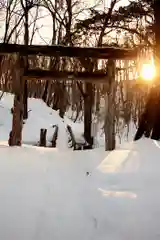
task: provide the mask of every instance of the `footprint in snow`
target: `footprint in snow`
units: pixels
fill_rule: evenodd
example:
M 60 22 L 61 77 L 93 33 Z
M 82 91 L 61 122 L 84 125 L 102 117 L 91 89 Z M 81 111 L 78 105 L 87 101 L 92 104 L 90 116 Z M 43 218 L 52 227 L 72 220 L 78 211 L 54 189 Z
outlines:
M 91 176 L 91 173 L 87 171 L 86 174 L 86 176 Z

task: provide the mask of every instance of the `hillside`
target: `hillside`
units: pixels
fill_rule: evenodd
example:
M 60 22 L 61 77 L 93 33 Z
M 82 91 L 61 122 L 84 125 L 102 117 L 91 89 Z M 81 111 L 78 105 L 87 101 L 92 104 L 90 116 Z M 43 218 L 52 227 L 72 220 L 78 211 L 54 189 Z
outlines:
M 32 98 L 28 100 L 29 115 L 28 119 L 24 125 L 22 134 L 23 144 L 28 145 L 38 145 L 40 137 L 40 128 L 47 128 L 47 141 L 48 141 L 47 145 L 50 146 L 54 131 L 53 125 L 59 125 L 59 134 L 57 142 L 57 148 L 68 148 L 68 135 L 66 131 L 66 125 L 69 124 L 72 128 L 74 132 L 77 139 L 81 139 L 83 142 L 82 132 L 83 134 L 83 124 L 73 123 L 69 118 L 65 117 L 64 120 L 59 117 L 58 111 L 55 111 L 50 108 L 41 100 Z M 6 92 L 0 102 L 0 141 L 8 142 L 8 137 L 12 127 L 12 118 L 11 109 L 13 105 L 13 95 L 10 94 Z

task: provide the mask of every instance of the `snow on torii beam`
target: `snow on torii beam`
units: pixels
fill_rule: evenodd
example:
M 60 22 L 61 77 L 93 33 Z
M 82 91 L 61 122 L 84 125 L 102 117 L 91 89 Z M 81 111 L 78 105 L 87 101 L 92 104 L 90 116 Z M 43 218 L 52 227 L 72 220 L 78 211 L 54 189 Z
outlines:
M 128 59 L 133 60 L 131 59 L 136 59 L 138 51 L 136 50 L 119 48 L 109 47 L 96 48 L 88 47 L 72 47 L 57 45 L 50 46 L 44 45 L 30 45 L 26 47 L 25 45 L 13 44 L 9 44 L 1 43 L 0 46 L 0 55 L 10 54 L 17 53 L 24 55 L 28 54 L 29 55 L 50 56 L 71 57 L 86 58 L 107 59 Z

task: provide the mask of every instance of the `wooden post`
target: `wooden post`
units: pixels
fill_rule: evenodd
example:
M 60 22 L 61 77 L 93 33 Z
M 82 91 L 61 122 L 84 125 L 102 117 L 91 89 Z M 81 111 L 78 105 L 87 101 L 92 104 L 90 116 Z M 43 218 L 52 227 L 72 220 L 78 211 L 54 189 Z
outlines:
M 113 60 L 109 60 L 108 63 L 107 69 L 108 83 L 106 98 L 106 107 L 105 122 L 104 126 L 105 136 L 105 150 L 111 150 L 115 149 L 115 94 L 116 90 L 115 79 L 115 63 Z
M 67 129 L 71 137 L 73 149 L 76 150 L 77 143 L 76 142 L 75 137 L 72 131 L 72 128 L 68 125 L 67 124 Z
M 55 148 L 56 147 L 56 143 L 58 135 L 58 125 L 55 126 L 55 131 L 53 135 L 52 142 L 52 147 Z
M 45 147 L 46 147 L 46 141 L 47 129 L 41 129 L 40 132 L 40 146 Z
M 24 80 L 23 76 L 24 72 L 24 60 L 22 56 L 18 55 L 17 60 L 17 65 L 16 63 L 17 69 L 15 69 L 16 74 L 16 78 L 13 82 L 13 88 L 15 96 L 14 99 L 13 114 L 12 127 L 12 131 L 10 132 L 9 145 L 12 146 L 21 146 L 22 138 L 23 117 L 23 103 L 24 85 Z

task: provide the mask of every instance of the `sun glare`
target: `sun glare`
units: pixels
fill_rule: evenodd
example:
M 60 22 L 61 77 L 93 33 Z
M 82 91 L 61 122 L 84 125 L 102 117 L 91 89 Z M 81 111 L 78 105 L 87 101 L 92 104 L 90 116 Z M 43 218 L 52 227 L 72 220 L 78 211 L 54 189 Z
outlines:
M 143 64 L 141 72 L 141 78 L 142 76 L 143 80 L 148 81 L 152 81 L 154 78 L 156 74 L 156 72 L 155 67 L 153 63 L 149 63 L 147 64 Z

